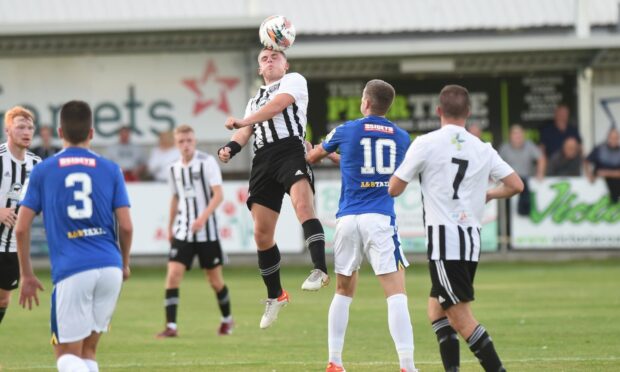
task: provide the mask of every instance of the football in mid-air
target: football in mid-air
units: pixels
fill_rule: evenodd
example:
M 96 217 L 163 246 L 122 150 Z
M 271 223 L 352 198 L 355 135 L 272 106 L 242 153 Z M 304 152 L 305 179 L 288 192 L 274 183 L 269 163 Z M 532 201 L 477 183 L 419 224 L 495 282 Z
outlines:
M 263 44 L 265 48 L 272 49 L 278 51 L 283 51 L 292 46 L 296 35 L 295 28 L 291 21 L 282 15 L 275 15 L 267 18 L 263 21 L 259 29 L 259 35 L 261 43 Z

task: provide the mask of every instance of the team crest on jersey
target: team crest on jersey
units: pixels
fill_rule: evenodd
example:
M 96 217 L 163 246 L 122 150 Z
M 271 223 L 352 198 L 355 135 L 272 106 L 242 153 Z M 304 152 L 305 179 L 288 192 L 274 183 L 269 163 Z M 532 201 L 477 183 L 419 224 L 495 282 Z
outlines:
M 254 104 L 254 108 L 253 111 L 256 111 L 261 108 L 269 102 L 269 97 L 268 95 L 264 95 L 258 99 Z
M 184 188 L 184 194 L 185 198 L 195 198 L 196 196 L 195 190 L 194 189 L 192 185 L 186 185 Z
M 462 148 L 462 144 L 466 141 L 465 140 L 460 138 L 460 133 L 458 133 L 452 138 L 451 143 L 455 145 L 456 145 L 457 152 L 458 150 L 459 152 Z
M 274 92 L 279 89 L 280 83 L 277 83 L 275 84 L 268 89 L 268 91 L 270 94 Z
M 200 178 L 200 173 L 198 172 L 193 172 L 192 174 L 192 178 L 196 180 L 199 180 Z

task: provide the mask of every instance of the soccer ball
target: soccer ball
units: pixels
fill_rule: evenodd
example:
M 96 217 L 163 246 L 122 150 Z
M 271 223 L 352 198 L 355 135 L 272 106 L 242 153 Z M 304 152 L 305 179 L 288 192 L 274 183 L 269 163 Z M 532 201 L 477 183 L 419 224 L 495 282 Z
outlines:
M 283 51 L 289 48 L 293 44 L 296 35 L 295 28 L 291 21 L 282 15 L 275 15 L 267 18 L 263 21 L 259 29 L 259 35 L 261 42 L 264 46 L 266 48 L 278 51 Z

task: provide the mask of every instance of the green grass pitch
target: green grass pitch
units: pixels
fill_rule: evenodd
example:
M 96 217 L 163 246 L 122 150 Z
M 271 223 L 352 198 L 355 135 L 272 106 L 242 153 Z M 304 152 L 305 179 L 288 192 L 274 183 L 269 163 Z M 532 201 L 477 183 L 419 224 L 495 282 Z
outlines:
M 220 337 L 215 334 L 220 320 L 215 297 L 200 271 L 194 269 L 187 276 L 180 289 L 179 328 L 180 338 L 157 341 L 153 336 L 164 327 L 163 293 L 164 269 L 135 269 L 132 277 L 125 285 L 113 320 L 111 332 L 102 337 L 98 358 L 101 370 L 132 371 L 323 371 L 327 356 L 327 314 L 335 283 L 317 293 L 302 292 L 299 288 L 308 271 L 304 268 L 283 266 L 283 285 L 290 291 L 291 302 L 271 329 L 260 330 L 258 326 L 263 309 L 260 299 L 265 297 L 265 291 L 257 269 L 228 267 L 224 272 L 230 291 L 236 326 L 233 336 Z M 477 318 L 489 331 L 508 371 L 619 371 L 620 365 L 620 260 L 559 263 L 481 263 L 476 279 L 476 300 L 473 306 Z M 352 305 L 343 358 L 348 371 L 398 371 L 397 356 L 387 328 L 386 303 L 376 280 L 366 265 L 362 270 L 358 291 Z M 13 293 L 13 302 L 0 328 L 0 371 L 54 371 L 55 363 L 49 343 L 49 296 L 51 289 L 48 272 L 38 272 L 47 281 L 41 306 L 30 312 L 17 307 L 17 293 Z M 417 366 L 424 372 L 442 370 L 435 337 L 426 319 L 425 307 L 430 283 L 425 263 L 417 263 L 408 269 L 407 284 L 415 335 L 415 355 Z M 483 370 L 461 340 L 461 371 Z

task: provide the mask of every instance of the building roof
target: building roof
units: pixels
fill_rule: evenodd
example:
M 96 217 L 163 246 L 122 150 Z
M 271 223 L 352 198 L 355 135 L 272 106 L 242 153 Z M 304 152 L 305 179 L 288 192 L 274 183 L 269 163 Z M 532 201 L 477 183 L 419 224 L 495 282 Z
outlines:
M 576 8 L 579 0 L 339 0 L 281 0 L 276 2 L 256 0 L 24 0 L 2 0 L 0 4 L 0 35 L 17 35 L 61 33 L 85 33 L 137 31 L 162 31 L 176 29 L 249 29 L 257 27 L 265 17 L 274 14 L 283 14 L 290 18 L 296 26 L 300 35 L 371 34 L 422 32 L 453 32 L 473 30 L 517 30 L 537 28 L 555 28 L 572 27 L 575 22 Z M 619 0 L 581 0 L 591 26 L 613 26 L 619 23 Z

